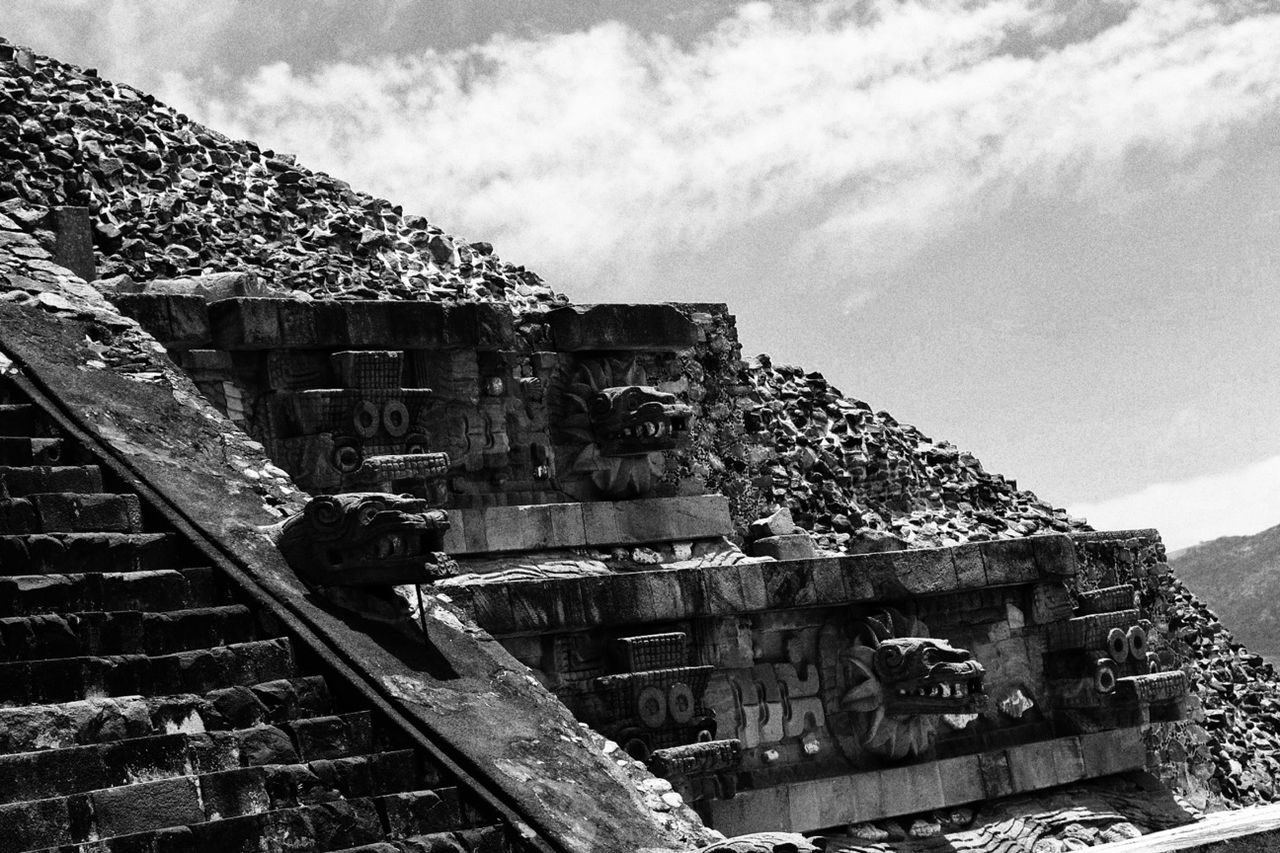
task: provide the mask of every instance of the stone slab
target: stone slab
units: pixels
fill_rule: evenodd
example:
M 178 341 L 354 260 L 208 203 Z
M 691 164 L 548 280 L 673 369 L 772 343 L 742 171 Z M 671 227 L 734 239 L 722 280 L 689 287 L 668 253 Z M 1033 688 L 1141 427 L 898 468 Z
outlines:
M 1006 585 L 1032 582 L 1039 577 L 1039 567 L 1036 561 L 1036 553 L 1046 543 L 1033 541 L 1031 537 L 1021 539 L 1001 540 L 984 543 L 982 553 L 986 567 L 987 581 L 989 585 Z M 1047 540 L 1056 537 L 1043 537 Z
M 206 346 L 213 340 L 206 303 L 199 297 L 190 295 L 138 293 L 112 296 L 113 304 L 123 313 L 137 321 L 149 333 L 168 349 L 192 349 Z
M 958 585 L 963 588 L 975 588 L 987 585 L 987 579 L 985 565 L 982 555 L 982 545 L 974 543 L 957 546 L 950 551 L 954 562 Z
M 886 552 L 893 574 L 909 594 L 916 595 L 945 592 L 957 589 L 959 585 L 954 561 L 951 554 L 945 549 L 926 549 Z
M 599 547 L 711 538 L 730 534 L 733 529 L 726 498 L 717 494 L 615 502 L 539 504 L 449 510 L 450 530 L 446 535 L 445 551 L 457 555 L 585 547 Z
M 1144 768 L 1146 755 L 1139 728 L 1127 728 L 1080 735 L 1079 740 L 1086 777 L 1094 777 Z
M 1026 790 L 1037 790 L 1076 780 L 1072 770 L 1083 765 L 1077 760 L 1061 761 L 1060 757 L 1079 754 L 1079 738 L 1067 737 L 978 754 L 791 783 L 760 790 L 740 791 L 733 799 L 709 802 L 713 827 L 729 836 L 779 827 L 776 814 L 789 815 L 791 831 L 806 832 L 842 824 L 856 823 L 962 805 Z M 762 824 L 761 813 L 774 815 L 772 824 Z M 1130 730 L 1127 736 L 1141 747 L 1140 739 Z
M 1043 577 L 1074 577 L 1077 573 L 1077 564 L 1074 545 L 1069 537 L 1061 535 L 1029 536 L 1034 545 L 1034 560 L 1039 573 Z
M 96 279 L 96 266 L 94 253 L 90 210 L 85 207 L 61 206 L 53 208 L 50 218 L 55 237 L 53 254 L 55 263 L 68 269 L 88 283 Z
M 194 778 L 184 776 L 133 785 L 96 791 L 90 795 L 99 831 L 105 836 L 124 835 L 163 827 L 199 823 L 205 820 Z
M 279 303 L 286 300 L 255 297 L 218 300 L 208 305 L 208 312 L 214 348 L 224 350 L 252 350 L 277 348 L 283 345 L 279 322 Z
M 1007 751 L 1007 761 L 1014 791 L 1018 793 L 1037 790 L 1058 784 L 1058 776 L 1055 760 L 1055 748 L 1052 742 L 1047 741 L 1023 745 L 1020 749 Z
M 749 791 L 741 791 L 732 799 L 710 801 L 711 825 L 728 836 L 757 832 L 778 831 L 781 816 L 791 816 L 789 785 L 779 785 L 773 787 Z
M 509 348 L 513 337 L 513 316 L 506 306 L 464 305 L 447 307 L 437 303 L 404 301 L 356 300 L 333 303 L 304 301 L 274 297 L 233 297 L 209 302 L 208 310 L 216 348 L 229 350 L 294 349 L 399 349 L 420 350 Z
M 959 804 L 981 800 L 986 796 L 982 781 L 979 756 L 974 754 L 945 759 L 938 762 L 938 770 L 941 781 L 943 799 L 949 804 Z
M 809 780 L 791 786 L 788 792 L 789 826 L 796 827 L 816 827 L 821 825 L 823 803 L 834 795 L 830 784 L 826 784 L 826 780 Z
M 697 328 L 678 308 L 665 304 L 600 304 L 588 306 L 572 306 L 549 311 L 546 316 L 557 350 L 568 352 L 597 350 L 610 351 L 678 351 L 694 346 L 697 341 Z
M 925 549 L 906 555 L 896 552 L 804 560 L 750 563 L 698 570 L 696 583 L 674 582 L 674 595 L 663 602 L 661 618 L 674 620 L 782 609 L 835 606 L 840 604 L 900 599 L 912 595 L 944 594 L 969 588 L 960 583 L 950 549 Z M 646 505 L 678 500 L 687 511 L 691 501 L 705 501 L 711 506 L 708 512 L 671 513 L 673 524 L 688 523 L 691 527 L 699 518 L 727 516 L 727 505 L 717 496 L 609 503 L 540 505 L 541 510 L 557 513 L 556 507 L 580 507 L 583 515 L 582 542 L 567 534 L 554 547 L 573 547 L 639 543 L 650 540 L 626 539 L 622 533 L 628 512 L 644 512 Z M 452 530 L 446 546 L 450 553 L 472 553 L 472 531 L 487 531 L 488 540 L 483 546 L 494 553 L 534 544 L 534 535 L 522 532 L 517 507 L 484 509 L 485 517 L 477 510 L 450 510 L 451 523 L 464 532 L 461 536 Z M 659 569 L 649 572 L 602 576 L 599 588 L 611 590 L 607 601 L 600 601 L 591 608 L 606 623 L 623 625 L 649 621 L 643 614 L 654 610 L 635 603 L 648 600 L 650 586 L 665 586 L 666 580 L 649 580 L 637 591 L 637 578 L 672 572 Z M 504 626 L 480 623 L 494 634 L 523 633 L 535 625 L 560 630 L 579 630 L 593 625 L 557 622 L 553 605 L 556 585 L 572 581 L 550 580 L 540 582 L 533 600 L 527 601 L 524 585 L 511 586 L 513 613 L 535 615 L 534 623 Z M 1033 543 L 1011 554 L 1001 543 L 982 543 L 981 549 L 996 548 L 1002 577 L 1035 577 L 1036 550 L 1041 543 Z M 984 551 L 967 553 L 964 560 L 986 560 Z M 691 538 L 688 530 L 677 529 L 671 539 Z M 496 518 L 507 519 L 501 524 L 487 524 Z M 503 535 L 496 548 L 493 536 Z M 969 573 L 969 580 L 978 581 L 977 574 Z
M 342 303 L 345 310 L 348 342 L 351 347 L 385 349 L 442 349 L 445 344 L 445 330 L 450 322 L 445 307 L 436 303 L 422 302 L 398 302 L 361 300 Z

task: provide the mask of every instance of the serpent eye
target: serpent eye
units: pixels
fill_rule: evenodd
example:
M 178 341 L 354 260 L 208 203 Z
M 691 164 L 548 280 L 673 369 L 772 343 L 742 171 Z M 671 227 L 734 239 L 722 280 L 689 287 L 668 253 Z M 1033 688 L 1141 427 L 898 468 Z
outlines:
M 591 400 L 589 404 L 589 416 L 599 419 L 608 416 L 612 409 L 612 402 L 607 394 L 602 392 L 596 394 Z
M 342 517 L 342 510 L 338 503 L 331 498 L 316 498 L 310 505 L 307 510 L 315 524 L 322 526 L 330 526 L 338 524 Z
M 366 525 L 370 523 L 382 509 L 382 504 L 378 502 L 365 502 L 359 509 L 357 515 L 357 520 L 359 524 Z
M 904 656 L 901 650 L 893 646 L 884 646 L 879 649 L 881 661 L 885 667 L 892 669 L 902 666 Z

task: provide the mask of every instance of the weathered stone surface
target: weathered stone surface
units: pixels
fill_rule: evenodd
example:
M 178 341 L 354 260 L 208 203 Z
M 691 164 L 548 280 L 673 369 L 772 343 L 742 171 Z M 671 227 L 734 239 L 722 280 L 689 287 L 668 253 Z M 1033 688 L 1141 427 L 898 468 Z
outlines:
M 803 532 L 786 535 L 764 537 L 753 542 L 751 546 L 752 555 L 758 557 L 767 557 L 777 560 L 791 560 L 812 559 L 816 554 L 813 541 L 808 534 Z
M 502 754 L 503 784 L 517 800 L 527 800 L 531 813 L 576 849 L 637 849 L 658 842 L 670 849 L 691 846 L 679 833 L 695 831 L 691 811 L 669 830 L 652 818 L 633 780 L 600 754 L 600 747 L 586 748 L 577 724 L 525 676 L 516 676 L 519 666 L 491 642 L 479 643 L 476 629 L 434 596 L 426 620 L 450 670 L 465 674 L 442 681 L 420 667 L 409 668 L 370 639 L 307 601 L 304 591 L 266 538 L 255 530 L 276 518 L 260 495 L 266 462 L 241 434 L 217 416 L 162 362 L 154 385 L 105 372 L 87 376 L 79 352 L 60 362 L 48 349 L 39 360 L 41 371 L 55 371 L 60 395 L 74 399 L 78 388 L 98 402 L 79 411 L 103 411 L 103 380 L 119 383 L 105 397 L 113 414 L 90 422 L 90 430 L 106 429 L 123 454 L 136 458 L 150 481 L 165 494 L 182 501 L 196 499 L 204 509 L 189 508 L 233 547 L 246 547 L 244 565 L 270 569 L 257 581 L 302 607 L 315 630 L 342 634 L 341 645 L 389 677 L 387 688 L 394 703 L 435 732 L 443 725 L 451 742 L 488 754 L 478 765 L 493 768 Z M 106 686 L 94 675 L 93 690 L 138 693 L 142 674 L 151 680 L 146 690 L 205 690 L 230 684 L 250 685 L 290 674 L 293 660 L 267 645 L 257 651 L 245 645 L 155 658 L 143 669 L 122 658 Z M 20 346 L 22 337 L 59 347 L 64 334 L 25 317 L 15 326 L 4 324 L 7 346 Z M 276 831 L 252 814 L 215 822 L 230 844 Z M 0 701 L 33 701 L 30 671 L 0 673 L 7 694 Z M 289 760 L 285 737 L 262 742 L 262 757 Z M 169 462 L 156 454 L 157 418 L 168 425 L 160 444 L 171 444 Z M 356 811 L 341 822 L 341 826 L 379 828 L 376 809 L 367 825 Z M 335 824 L 325 843 L 342 838 L 342 847 L 374 841 L 369 836 L 345 840 Z M 215 825 L 198 823 L 190 832 L 202 844 Z M 584 776 L 594 780 L 590 800 L 580 797 Z M 307 814 L 310 830 L 321 834 L 317 814 Z M 471 735 L 477 730 L 496 734 L 479 742 Z M 284 492 L 279 505 L 299 506 Z M 227 488 L 228 482 L 242 484 L 243 492 Z M 68 681 L 73 687 L 86 682 L 78 676 Z M 74 334 L 64 340 L 83 341 L 87 336 Z M 57 683 L 59 679 L 43 677 L 39 684 Z M 533 752 L 527 748 L 532 741 L 543 743 Z M 593 817 L 572 817 L 581 809 Z M 495 694 L 493 677 L 503 682 Z
M 980 589 L 987 582 L 971 576 L 972 586 L 961 585 L 950 549 L 932 549 L 861 555 L 744 563 L 726 567 L 697 569 L 697 596 L 665 591 L 668 579 L 688 572 L 669 570 L 622 574 L 605 574 L 591 579 L 596 590 L 592 617 L 613 625 L 645 621 L 646 603 L 661 599 L 663 618 L 692 618 L 737 607 L 742 612 L 900 599 L 907 596 L 942 595 L 961 589 Z M 534 631 L 572 630 L 590 626 L 563 607 L 571 585 L 578 580 L 557 580 L 553 574 L 526 577 L 504 576 L 505 595 L 485 584 L 458 577 L 459 587 L 473 591 L 476 617 L 485 628 L 497 635 Z M 975 544 L 969 558 L 982 561 L 981 552 L 998 547 L 997 557 L 1018 572 L 1023 585 L 1037 580 L 1034 553 L 1055 537 L 1033 537 L 1021 544 L 1021 558 L 1012 562 L 1000 543 Z M 1057 553 L 1056 543 L 1047 546 Z
M 54 261 L 88 282 L 96 278 L 92 238 L 90 211 L 86 208 L 80 207 L 58 206 L 51 211 L 51 229 L 54 233 Z
M 693 346 L 698 339 L 695 325 L 673 306 L 654 304 L 600 304 L 588 306 L 575 306 L 556 309 L 547 314 L 547 321 L 557 348 L 564 351 L 601 350 L 607 351 L 632 350 L 681 350 Z
M 705 385 L 692 372 L 671 382 L 709 398 L 708 410 L 717 412 L 706 429 L 734 433 L 738 412 L 757 420 L 756 443 L 742 459 L 732 457 L 732 435 L 699 444 L 681 464 L 702 470 L 722 472 L 725 483 L 742 473 L 752 483 L 749 490 L 730 488 L 737 507 L 748 507 L 763 494 L 773 506 L 784 503 L 794 508 L 801 527 L 813 530 L 823 545 L 834 550 L 855 551 L 875 542 L 893 545 L 948 544 L 968 539 L 1017 538 L 1042 530 L 1069 530 L 1080 525 L 1001 478 L 987 475 L 974 461 L 944 443 L 934 443 L 915 430 L 898 424 L 882 412 L 872 416 L 828 386 L 820 375 L 782 369 L 761 377 L 757 368 L 772 369 L 768 364 L 755 365 L 739 378 L 740 388 L 730 390 L 734 341 L 715 332 L 715 322 L 696 321 L 693 344 L 706 344 L 694 357 L 703 365 L 718 365 Z M 909 555 L 892 562 L 872 562 L 858 567 L 867 571 L 836 574 L 824 570 L 841 563 L 809 563 L 780 570 L 776 567 L 755 569 L 749 583 L 740 571 L 736 588 L 746 602 L 748 585 L 761 596 L 808 606 L 842 595 L 853 598 L 857 595 L 907 597 L 915 593 L 932 593 L 947 589 L 947 570 L 931 555 Z M 95 328 L 127 329 L 124 344 L 99 345 L 82 362 L 102 365 L 135 382 L 165 384 L 172 375 L 152 357 L 142 356 L 134 345 L 148 342 L 132 327 L 101 311 L 103 306 L 84 298 L 49 265 L 24 264 L 21 282 L 13 292 L 16 301 L 27 302 L 61 319 L 89 309 L 100 325 Z M 1057 541 L 1058 558 L 1032 548 L 995 549 L 991 560 L 949 560 L 954 584 L 979 586 L 977 568 L 980 564 L 983 577 L 999 584 L 1024 584 L 1054 573 L 1065 576 L 1062 543 Z M 648 620 L 670 619 L 675 614 L 702 611 L 707 588 L 685 572 L 666 572 L 633 591 L 629 604 L 637 618 Z M 289 299 L 277 306 L 274 331 L 280 346 L 317 346 L 319 341 L 336 341 L 348 346 L 352 325 L 348 314 L 326 326 L 327 311 L 308 307 L 310 302 Z M 548 620 L 593 624 L 617 605 L 598 606 L 602 600 L 611 600 L 599 578 L 591 578 L 591 593 L 578 581 L 563 595 L 543 586 Z M 155 676 L 175 685 L 206 683 L 206 668 L 220 675 L 235 671 L 236 662 L 217 655 L 167 660 Z M 250 171 L 273 184 L 285 198 L 312 176 L 292 168 L 291 159 L 255 151 Z M 445 323 L 440 333 L 440 346 L 496 347 L 484 337 L 503 338 L 502 318 L 489 321 Z M 468 254 L 457 241 L 425 230 L 421 238 L 430 272 L 458 269 L 463 276 Z M 184 271 L 194 271 L 200 250 L 175 241 L 163 248 L 164 260 L 158 262 L 151 246 L 134 244 L 127 256 L 131 262 L 141 258 L 143 267 L 192 265 Z M 360 248 L 384 258 L 398 235 L 367 217 L 351 235 Z M 1042 773 L 1046 766 L 1079 768 L 1067 753 L 1054 752 L 1047 761 L 1035 760 L 1026 773 L 1013 766 L 1011 774 L 1035 785 L 1051 777 Z M 123 242 L 120 227 L 129 223 L 104 221 L 97 227 L 105 257 L 117 260 L 115 241 Z M 123 660 L 107 689 L 117 691 L 139 683 L 143 668 Z M 133 151 L 145 171 L 162 175 L 169 152 Z M 1033 653 L 1019 636 L 992 643 L 997 658 Z M 55 189 L 24 185 L 13 190 L 30 201 L 44 192 L 76 192 L 76 187 Z M 788 806 L 807 820 L 821 811 L 812 797 Z M 621 349 L 620 338 L 607 321 L 598 324 L 598 339 Z M 287 505 L 287 494 L 259 490 L 252 493 L 276 499 L 262 504 L 266 512 Z M 10 212 L 25 224 L 37 222 L 41 213 L 24 204 Z M 254 478 L 223 472 L 236 487 L 251 487 L 261 479 L 256 468 Z M 1228 759 L 1223 779 L 1243 779 L 1238 760 Z M 480 293 L 460 288 L 453 294 L 430 291 L 430 298 L 443 300 Z M 571 538 L 572 526 L 557 531 L 553 521 L 539 525 L 552 536 Z M 200 172 L 187 165 L 179 174 L 184 191 L 196 192 L 184 171 L 189 168 L 199 184 Z M 931 780 L 907 785 L 906 796 L 933 789 Z M 430 323 L 415 324 L 416 342 L 431 338 Z M 991 609 L 980 595 L 971 597 L 974 613 Z M 352 814 L 370 812 L 362 804 L 339 816 L 351 826 Z M 1222 673 L 1222 686 L 1238 684 L 1238 672 Z M 155 449 L 145 441 L 132 447 L 141 458 Z M 623 531 L 617 519 L 599 518 L 602 527 Z M 646 518 L 632 520 L 632 528 L 648 531 L 653 527 Z M 677 485 L 666 481 L 664 488 L 685 490 L 695 478 L 691 476 Z M 1022 630 L 1023 620 L 1009 618 L 1006 629 Z M 57 167 L 68 154 L 49 155 L 47 160 Z M 106 427 L 117 438 L 129 430 L 113 425 Z M 393 274 L 380 282 L 396 292 Z M 167 471 L 169 484 L 183 476 Z M 292 272 L 298 268 L 290 261 L 280 263 Z M 92 341 L 110 340 L 110 336 L 95 334 Z M 404 318 L 415 313 L 411 308 L 395 316 Z M 185 120 L 173 120 L 179 130 L 186 128 Z M 377 319 L 380 309 L 369 309 L 368 316 Z M 20 275 L 7 266 L 1 275 Z M 374 204 L 373 215 L 389 205 Z M 179 220 L 164 216 L 166 226 Z M 479 535 L 464 533 L 464 542 Z M 48 671 L 63 672 L 61 663 Z M 156 125 L 166 133 L 175 127 Z M 184 386 L 173 393 L 189 394 Z M 94 192 L 111 192 L 100 185 Z M 531 340 L 545 331 L 532 331 Z M 489 254 L 472 245 L 477 254 Z M 36 91 L 36 101 L 46 93 Z M 98 84 L 81 80 L 86 87 Z
M 532 272 L 499 260 L 487 245 L 449 237 L 421 217 L 407 215 L 387 201 L 352 191 L 345 183 L 297 165 L 291 156 L 262 150 L 252 143 L 231 141 L 127 87 L 9 45 L 2 46 L 17 58 L 22 78 L 6 75 L 6 114 L 14 120 L 0 125 L 7 179 L 0 193 L 5 200 L 16 196 L 40 212 L 28 221 L 34 227 L 47 209 L 65 205 L 92 207 L 92 237 L 103 259 L 98 272 L 104 279 L 126 274 L 136 281 L 197 277 L 212 271 L 253 274 L 271 288 L 308 292 L 318 296 L 378 297 L 405 300 L 504 300 L 521 307 L 554 305 L 559 299 Z M 134 227 L 138 209 L 144 205 L 154 222 L 146 230 Z M 49 131 L 72 124 L 91 141 L 80 145 L 71 133 Z M 112 119 L 127 113 L 131 133 Z M 75 270 L 92 281 L 92 266 Z
M 107 281 L 95 282 L 95 286 L 112 296 L 113 303 L 118 304 L 116 296 L 134 293 L 142 293 L 154 295 L 175 295 L 200 297 L 205 303 L 232 298 L 270 295 L 268 287 L 262 283 L 253 272 L 209 272 L 198 275 L 169 279 L 165 278 L 136 282 L 124 274 Z
M 529 550 L 641 544 L 677 540 L 711 539 L 732 533 L 733 527 L 724 498 L 713 494 L 673 498 L 659 498 L 628 501 L 499 506 L 470 509 L 450 509 L 448 513 L 450 527 L 444 538 L 444 551 L 456 555 Z
M 935 441 L 917 429 L 840 392 L 820 374 L 774 363 L 763 354 L 725 380 L 724 397 L 741 413 L 739 422 L 695 425 L 695 430 L 722 431 L 703 440 L 740 463 L 710 477 L 709 487 L 729 494 L 748 519 L 781 505 L 790 509 L 797 524 L 813 534 L 820 549 L 844 553 L 863 553 L 889 544 L 915 548 L 1082 529 L 1084 523 L 1043 502 L 1004 477 L 986 472 L 975 457 L 944 441 Z M 722 446 L 726 427 L 742 445 L 741 451 Z
M 105 836 L 123 835 L 147 830 L 202 822 L 205 818 L 195 782 L 188 776 L 93 792 L 91 796 L 94 812 L 100 832 Z

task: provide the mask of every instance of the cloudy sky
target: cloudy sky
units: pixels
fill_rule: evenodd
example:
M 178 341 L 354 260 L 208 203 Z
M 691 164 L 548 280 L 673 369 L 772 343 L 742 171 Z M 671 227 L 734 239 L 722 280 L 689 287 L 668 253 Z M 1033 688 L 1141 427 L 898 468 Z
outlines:
M 1280 3 L 1176 0 L 1055 2 L 1051 0 L 810 2 L 498 0 L 225 2 L 4 0 L 3 36 L 146 89 L 212 127 L 285 151 L 472 239 L 485 239 L 578 301 L 664 300 L 725 301 L 736 310 L 745 351 L 820 370 L 848 393 L 977 453 L 987 465 L 1103 527 L 1159 526 L 1172 548 L 1280 522 Z

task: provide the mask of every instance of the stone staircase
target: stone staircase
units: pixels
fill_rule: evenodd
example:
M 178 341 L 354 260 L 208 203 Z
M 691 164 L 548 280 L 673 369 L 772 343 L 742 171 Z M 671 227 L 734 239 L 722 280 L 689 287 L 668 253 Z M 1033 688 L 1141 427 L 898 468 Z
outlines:
M 322 674 L 299 662 L 290 639 L 271 627 L 274 619 L 241 603 L 214 569 L 201 565 L 197 550 L 152 514 L 124 484 L 112 483 L 92 457 L 10 388 L 0 393 L 0 853 L 41 850 L 82 853 L 135 853 L 275 851 L 473 851 L 479 853 L 524 849 L 509 825 L 353 697 L 338 697 Z

